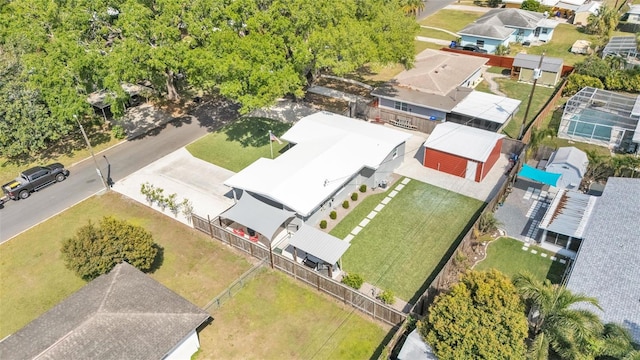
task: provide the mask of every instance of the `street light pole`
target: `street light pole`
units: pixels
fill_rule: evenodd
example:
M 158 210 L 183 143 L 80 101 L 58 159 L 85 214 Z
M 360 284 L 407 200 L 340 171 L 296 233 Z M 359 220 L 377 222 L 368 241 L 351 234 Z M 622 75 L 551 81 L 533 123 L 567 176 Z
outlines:
M 105 191 L 106 191 L 110 190 L 102 174 L 90 143 L 85 131 L 82 125 L 79 121 L 76 115 L 73 115 L 73 117 L 76 121 L 79 126 L 90 153 L 95 165 L 96 171 L 105 189 Z

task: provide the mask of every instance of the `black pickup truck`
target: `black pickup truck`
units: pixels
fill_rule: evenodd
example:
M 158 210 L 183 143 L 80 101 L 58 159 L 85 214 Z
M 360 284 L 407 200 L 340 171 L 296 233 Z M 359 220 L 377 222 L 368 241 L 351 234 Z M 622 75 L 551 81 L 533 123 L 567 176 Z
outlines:
M 37 191 L 53 183 L 64 181 L 69 174 L 69 171 L 65 169 L 63 165 L 59 163 L 55 163 L 47 166 L 37 166 L 24 171 L 14 180 L 2 186 L 5 197 L 0 198 L 0 205 L 5 201 L 9 199 L 15 200 L 28 198 L 32 192 Z

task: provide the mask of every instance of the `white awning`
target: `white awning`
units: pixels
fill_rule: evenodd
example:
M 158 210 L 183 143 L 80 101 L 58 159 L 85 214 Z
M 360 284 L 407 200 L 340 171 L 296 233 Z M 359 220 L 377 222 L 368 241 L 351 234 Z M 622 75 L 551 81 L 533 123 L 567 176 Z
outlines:
M 272 240 L 279 227 L 287 220 L 294 217 L 295 213 L 274 207 L 256 199 L 244 190 L 243 194 L 236 204 L 220 215 L 220 217 L 234 221 L 258 232 L 270 240 Z
M 452 112 L 471 117 L 485 120 L 502 124 L 506 123 L 517 111 L 522 101 L 502 96 L 476 91 L 473 91 L 453 108 Z
M 303 225 L 292 237 L 289 244 L 329 264 L 336 264 L 349 247 L 350 243 L 339 239 L 333 236 L 311 226 Z

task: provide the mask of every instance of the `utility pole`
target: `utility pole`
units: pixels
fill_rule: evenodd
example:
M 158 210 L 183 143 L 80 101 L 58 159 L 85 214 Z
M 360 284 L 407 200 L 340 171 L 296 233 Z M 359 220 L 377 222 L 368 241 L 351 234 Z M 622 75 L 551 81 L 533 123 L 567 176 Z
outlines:
M 524 130 L 527 123 L 527 119 L 536 86 L 538 78 L 542 76 L 542 72 L 541 68 L 545 54 L 543 51 L 538 66 L 534 71 L 533 78 L 533 85 L 529 97 L 523 120 L 518 138 L 518 140 L 522 140 L 524 134 Z
M 96 159 L 92 148 L 88 138 L 84 129 L 82 125 L 79 121 L 77 117 L 77 115 L 73 115 L 73 117 L 76 121 L 79 126 L 90 153 L 95 165 L 96 171 L 105 189 L 105 191 L 109 191 L 109 187 L 106 182 L 99 167 L 98 163 Z

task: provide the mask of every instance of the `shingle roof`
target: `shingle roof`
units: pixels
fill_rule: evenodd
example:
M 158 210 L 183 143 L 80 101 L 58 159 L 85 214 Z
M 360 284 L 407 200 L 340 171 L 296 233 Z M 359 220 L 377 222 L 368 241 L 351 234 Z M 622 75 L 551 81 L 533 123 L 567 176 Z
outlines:
M 544 19 L 544 15 L 540 13 L 518 9 L 512 8 L 506 8 L 502 9 L 494 9 L 489 11 L 475 21 L 476 23 L 481 24 L 486 23 L 488 24 L 499 25 L 516 28 L 529 29 L 535 29 L 540 21 Z
M 524 54 L 520 53 L 515 56 L 513 64 L 514 67 L 519 67 L 527 69 L 533 69 L 537 68 L 540 63 L 541 55 Z M 544 56 L 541 67 L 542 71 L 557 73 L 562 72 L 563 63 L 563 59 L 559 58 L 549 57 Z
M 471 23 L 457 33 L 460 35 L 481 36 L 480 37 L 503 40 L 507 39 L 513 33 L 517 30 L 516 29 L 510 28 L 505 27 L 501 25 L 489 24 L 485 24 Z
M 424 106 L 446 112 L 450 111 L 473 90 L 465 86 L 464 82 L 481 69 L 483 65 L 487 63 L 487 58 L 449 52 L 427 49 L 416 56 L 414 68 L 404 71 L 396 76 L 393 80 L 374 90 L 371 95 L 385 98 L 396 99 L 419 106 Z
M 590 308 L 601 315 L 603 322 L 616 322 L 628 328 L 636 341 L 640 342 L 640 208 L 640 179 L 620 178 L 609 178 L 604 191 L 594 208 L 581 245 L 571 272 L 567 286 L 572 291 L 597 298 L 604 312 Z
M 47 359 L 161 359 L 166 355 L 188 335 L 209 318 L 209 314 L 194 305 L 127 263 L 121 263 L 110 272 L 97 278 L 41 316 L 36 319 L 14 334 L 0 341 L 0 359 L 32 359 L 37 357 Z

